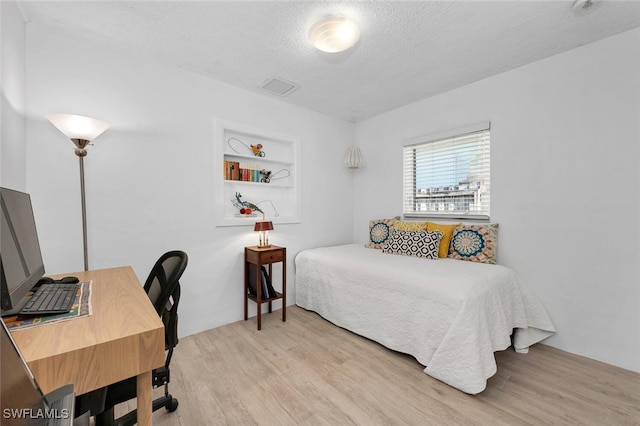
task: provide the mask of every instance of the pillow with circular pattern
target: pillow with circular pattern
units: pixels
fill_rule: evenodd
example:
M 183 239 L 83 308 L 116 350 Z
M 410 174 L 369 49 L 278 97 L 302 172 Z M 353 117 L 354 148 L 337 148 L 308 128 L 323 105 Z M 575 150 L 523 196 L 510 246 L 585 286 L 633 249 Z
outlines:
M 452 234 L 448 257 L 456 259 L 483 263 L 496 264 L 498 237 L 498 224 L 462 224 L 455 229 Z
M 389 219 L 384 219 L 370 220 L 369 225 L 369 241 L 365 245 L 365 247 L 377 249 L 382 249 L 386 244 L 389 238 L 394 225 L 395 218 L 391 218 Z

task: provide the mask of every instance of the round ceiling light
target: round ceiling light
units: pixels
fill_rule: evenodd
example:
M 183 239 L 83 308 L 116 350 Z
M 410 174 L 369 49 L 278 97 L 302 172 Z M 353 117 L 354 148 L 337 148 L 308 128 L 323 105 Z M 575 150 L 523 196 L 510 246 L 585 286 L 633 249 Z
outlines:
M 575 14 L 579 16 L 585 15 L 593 10 L 597 9 L 602 4 L 602 0 L 576 0 L 573 5 L 573 9 Z
M 338 16 L 334 15 L 325 17 L 314 24 L 309 30 L 308 37 L 312 45 L 322 51 L 330 53 L 335 53 L 344 51 L 350 48 L 356 44 L 360 36 L 360 32 L 356 24 L 351 20 L 343 16 Z

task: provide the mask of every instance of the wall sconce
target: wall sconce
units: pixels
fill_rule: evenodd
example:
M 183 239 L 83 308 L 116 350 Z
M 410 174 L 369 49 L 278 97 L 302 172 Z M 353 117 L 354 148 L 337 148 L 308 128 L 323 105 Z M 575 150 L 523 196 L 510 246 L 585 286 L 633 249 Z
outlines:
M 54 126 L 73 142 L 76 147 L 75 154 L 79 157 L 80 173 L 82 217 L 84 258 L 84 270 L 88 271 L 87 226 L 84 175 L 84 164 L 83 159 L 87 154 L 85 147 L 93 140 L 107 130 L 109 126 L 106 122 L 93 118 L 69 114 L 51 114 L 46 116 L 47 120 L 51 122 Z
M 259 241 L 258 248 L 266 248 L 271 246 L 268 239 L 268 231 L 274 229 L 271 221 L 260 221 L 255 223 L 254 231 L 259 232 Z
M 351 146 L 347 151 L 344 162 L 345 166 L 351 169 L 356 169 L 361 167 L 363 160 L 362 154 L 360 150 L 357 146 Z

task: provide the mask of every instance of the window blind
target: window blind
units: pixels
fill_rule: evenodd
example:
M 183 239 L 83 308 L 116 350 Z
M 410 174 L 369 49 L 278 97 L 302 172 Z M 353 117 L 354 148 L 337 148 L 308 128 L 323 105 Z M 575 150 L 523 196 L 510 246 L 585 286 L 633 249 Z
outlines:
M 487 122 L 485 128 L 433 140 L 428 137 L 414 139 L 415 143 L 404 146 L 403 187 L 403 214 L 407 217 L 440 217 L 470 219 L 488 219 L 490 214 L 490 130 Z

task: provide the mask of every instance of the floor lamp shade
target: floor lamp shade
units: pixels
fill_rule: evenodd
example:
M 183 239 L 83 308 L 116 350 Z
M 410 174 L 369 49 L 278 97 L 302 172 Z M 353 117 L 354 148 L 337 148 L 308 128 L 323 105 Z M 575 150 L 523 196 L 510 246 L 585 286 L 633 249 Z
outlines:
M 69 114 L 52 114 L 45 116 L 53 125 L 70 139 L 77 139 L 91 141 L 108 129 L 109 125 L 105 122 L 101 120 L 93 118 Z

